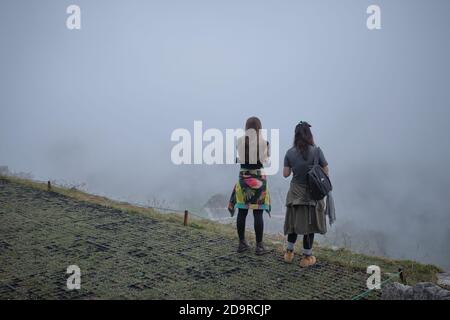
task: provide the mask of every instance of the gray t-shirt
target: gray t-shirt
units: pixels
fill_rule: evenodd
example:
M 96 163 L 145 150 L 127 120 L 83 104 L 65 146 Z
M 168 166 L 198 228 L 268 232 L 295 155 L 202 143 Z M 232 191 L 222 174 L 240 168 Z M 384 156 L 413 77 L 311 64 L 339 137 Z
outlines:
M 290 148 L 286 153 L 284 160 L 284 167 L 288 167 L 292 169 L 293 175 L 292 181 L 301 184 L 305 184 L 307 183 L 306 179 L 307 173 L 314 162 L 314 152 L 317 147 L 309 146 L 306 158 L 306 161 L 303 157 L 300 150 L 295 147 Z M 319 148 L 319 165 L 323 167 L 327 166 L 328 164 L 321 149 Z

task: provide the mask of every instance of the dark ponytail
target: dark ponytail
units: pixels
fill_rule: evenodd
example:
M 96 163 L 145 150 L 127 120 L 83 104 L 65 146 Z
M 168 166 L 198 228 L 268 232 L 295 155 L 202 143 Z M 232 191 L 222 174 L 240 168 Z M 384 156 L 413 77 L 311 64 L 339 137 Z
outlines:
M 305 161 L 307 157 L 307 153 L 309 146 L 314 146 L 314 139 L 311 130 L 311 126 L 308 122 L 301 121 L 296 127 L 295 129 L 294 146 L 295 147 L 300 151 Z

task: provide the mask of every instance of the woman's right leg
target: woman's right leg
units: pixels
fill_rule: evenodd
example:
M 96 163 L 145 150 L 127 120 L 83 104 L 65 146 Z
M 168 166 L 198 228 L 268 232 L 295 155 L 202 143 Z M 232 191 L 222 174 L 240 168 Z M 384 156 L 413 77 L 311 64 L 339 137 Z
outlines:
M 264 226 L 263 214 L 263 210 L 255 210 L 257 209 L 253 210 L 254 218 L 254 226 L 256 241 L 258 243 L 262 242 L 263 238 Z
M 269 252 L 265 247 L 263 243 L 264 222 L 263 219 L 263 210 L 258 209 L 254 209 L 253 211 L 254 217 L 254 226 L 256 241 L 256 246 L 255 253 L 258 255 L 263 255 Z
M 314 233 L 310 233 L 312 234 L 308 234 L 304 235 L 303 240 L 303 254 L 307 256 L 311 256 L 312 254 L 312 250 L 314 239 Z
M 303 240 L 303 256 L 300 262 L 300 266 L 303 267 L 309 267 L 315 264 L 316 263 L 316 259 L 312 254 L 312 249 L 314 238 L 314 233 L 310 233 L 312 234 L 308 234 L 304 235 Z

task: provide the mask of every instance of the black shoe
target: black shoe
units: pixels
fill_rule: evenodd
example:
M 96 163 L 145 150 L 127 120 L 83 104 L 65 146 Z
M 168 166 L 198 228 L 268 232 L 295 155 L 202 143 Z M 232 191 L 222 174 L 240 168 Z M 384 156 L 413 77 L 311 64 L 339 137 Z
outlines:
M 266 249 L 263 243 L 264 242 L 258 242 L 256 245 L 256 247 L 255 251 L 256 255 L 263 255 L 269 253 L 269 250 Z
M 241 240 L 239 243 L 239 245 L 237 251 L 239 253 L 246 251 L 250 248 L 247 242 L 245 241 L 247 240 Z

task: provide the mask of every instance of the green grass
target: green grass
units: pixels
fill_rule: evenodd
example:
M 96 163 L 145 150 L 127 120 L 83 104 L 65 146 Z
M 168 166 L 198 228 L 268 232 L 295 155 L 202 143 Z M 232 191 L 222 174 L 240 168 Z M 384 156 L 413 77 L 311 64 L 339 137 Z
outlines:
M 327 264 L 341 267 L 345 270 L 364 273 L 368 265 L 378 265 L 384 273 L 395 273 L 402 267 L 408 284 L 414 284 L 419 282 L 436 280 L 436 273 L 441 271 L 438 267 L 431 265 L 425 265 L 414 261 L 404 260 L 395 260 L 358 254 L 345 249 L 334 250 L 330 248 L 318 245 L 314 249 L 319 260 Z M 79 190 L 52 186 L 51 192 L 67 197 L 76 201 L 92 205 L 97 205 L 129 214 L 147 217 L 161 222 L 168 227 L 175 226 L 179 232 L 185 232 L 182 226 L 183 222 L 183 216 L 176 213 L 160 213 L 152 209 L 136 206 L 132 204 L 113 200 L 100 196 L 93 195 Z M 215 222 L 190 216 L 189 221 L 189 234 L 199 238 L 212 239 L 219 235 L 234 245 L 236 232 L 234 226 Z M 39 182 L 12 177 L 0 177 L 1 180 L 43 191 L 48 192 L 46 183 Z M 267 235 L 265 239 L 267 245 L 275 250 L 277 256 L 281 256 L 284 250 L 284 238 L 273 235 Z M 198 291 L 198 297 L 213 296 L 218 293 L 214 286 L 204 286 L 192 288 L 193 296 Z M 202 251 L 200 247 L 192 252 L 193 257 L 202 257 Z M 316 273 L 314 280 L 320 282 L 321 273 Z M 220 266 L 214 266 L 211 272 L 216 272 Z M 250 241 L 254 240 L 251 234 Z M 217 255 L 224 253 L 219 251 Z

